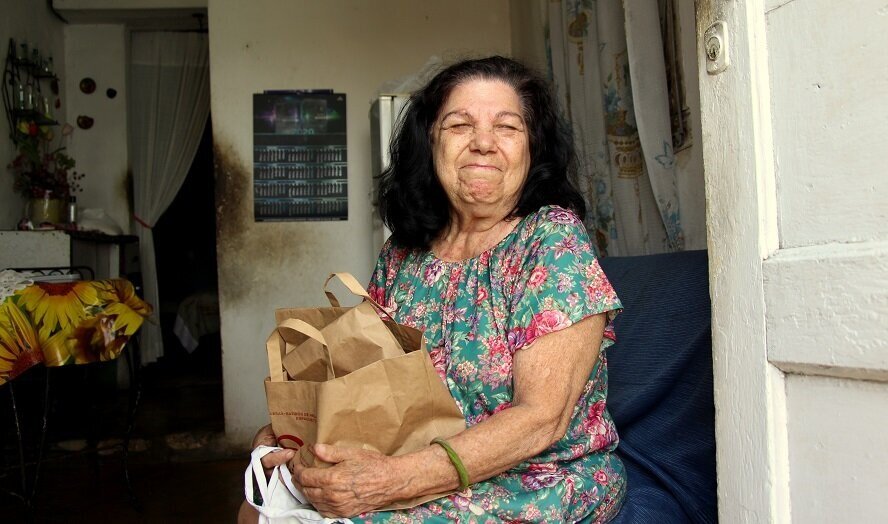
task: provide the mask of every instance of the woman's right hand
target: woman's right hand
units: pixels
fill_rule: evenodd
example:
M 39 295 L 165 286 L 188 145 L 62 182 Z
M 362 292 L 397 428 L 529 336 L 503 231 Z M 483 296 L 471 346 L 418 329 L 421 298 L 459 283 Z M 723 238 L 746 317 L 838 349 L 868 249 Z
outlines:
M 261 461 L 267 481 L 270 477 L 272 470 L 277 466 L 285 464 L 295 456 L 295 451 L 288 449 L 275 451 L 262 456 Z M 270 424 L 259 429 L 252 442 L 252 450 L 261 445 L 275 447 L 279 445 Z

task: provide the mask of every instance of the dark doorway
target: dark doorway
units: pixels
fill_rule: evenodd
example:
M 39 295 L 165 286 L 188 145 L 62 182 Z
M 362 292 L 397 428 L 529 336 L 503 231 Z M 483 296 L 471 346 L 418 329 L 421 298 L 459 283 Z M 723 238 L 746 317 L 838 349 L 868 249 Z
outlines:
M 151 432 L 222 431 L 224 427 L 222 400 L 221 346 L 219 330 L 212 126 L 208 119 L 202 139 L 187 177 L 173 202 L 158 221 L 154 229 L 160 303 L 159 312 L 164 344 L 164 356 L 145 370 L 146 404 L 150 399 L 158 403 L 153 406 L 147 405 L 138 418 L 152 425 Z

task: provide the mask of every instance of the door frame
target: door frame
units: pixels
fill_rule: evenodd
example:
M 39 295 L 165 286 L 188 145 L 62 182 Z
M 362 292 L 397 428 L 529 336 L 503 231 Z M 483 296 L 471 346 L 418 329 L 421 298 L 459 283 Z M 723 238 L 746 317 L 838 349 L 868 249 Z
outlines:
M 784 373 L 768 361 L 763 270 L 763 261 L 778 250 L 778 236 L 774 152 L 772 141 L 769 70 L 766 42 L 766 0 L 695 0 L 700 91 L 712 318 L 713 363 L 719 518 L 721 522 L 790 522 L 790 514 Z M 725 22 L 728 36 L 723 49 L 727 51 L 731 63 L 718 74 L 708 74 L 704 37 L 708 27 L 719 21 Z

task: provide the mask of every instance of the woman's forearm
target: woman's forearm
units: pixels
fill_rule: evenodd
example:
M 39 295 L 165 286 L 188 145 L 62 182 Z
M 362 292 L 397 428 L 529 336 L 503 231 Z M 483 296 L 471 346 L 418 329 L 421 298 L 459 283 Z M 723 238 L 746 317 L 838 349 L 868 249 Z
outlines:
M 540 453 L 564 435 L 557 434 L 561 425 L 557 417 L 545 417 L 537 410 L 524 406 L 515 406 L 505 410 L 449 439 L 449 443 L 459 455 L 469 475 L 470 483 L 481 481 L 496 475 Z M 459 482 L 457 471 L 444 450 L 439 445 L 433 445 L 420 451 L 395 458 L 394 474 L 399 478 L 393 483 L 403 491 L 396 498 L 402 500 L 424 495 L 444 492 L 458 488 Z
M 513 404 L 482 422 L 449 439 L 450 446 L 457 452 L 466 468 L 471 483 L 485 480 L 539 454 L 563 437 L 572 418 L 577 401 L 599 357 L 599 347 L 605 323 L 605 314 L 597 314 L 561 331 L 545 335 L 537 340 L 532 347 L 515 352 L 513 368 Z M 392 484 L 403 489 L 399 500 L 451 490 L 459 486 L 459 477 L 445 451 L 437 444 L 422 450 L 396 458 L 392 472 L 398 479 Z

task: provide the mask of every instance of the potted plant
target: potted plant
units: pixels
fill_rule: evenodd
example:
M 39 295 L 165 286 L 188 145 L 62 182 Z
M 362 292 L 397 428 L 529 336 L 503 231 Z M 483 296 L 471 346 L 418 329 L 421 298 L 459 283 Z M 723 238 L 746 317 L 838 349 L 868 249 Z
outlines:
M 33 225 L 58 224 L 62 222 L 62 213 L 66 202 L 77 192 L 81 191 L 80 181 L 84 175 L 74 171 L 75 160 L 66 153 L 61 141 L 73 131 L 73 127 L 66 124 L 57 143 L 53 144 L 54 134 L 52 127 L 40 126 L 33 122 L 21 121 L 17 129 L 18 154 L 8 166 L 15 178 L 14 189 L 28 201 L 28 217 Z

